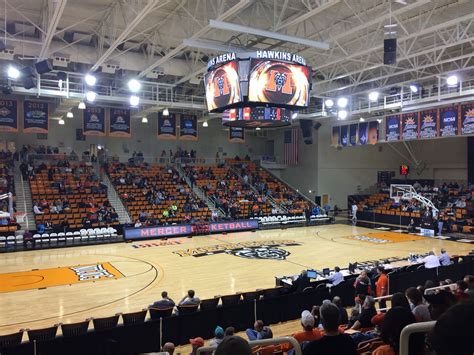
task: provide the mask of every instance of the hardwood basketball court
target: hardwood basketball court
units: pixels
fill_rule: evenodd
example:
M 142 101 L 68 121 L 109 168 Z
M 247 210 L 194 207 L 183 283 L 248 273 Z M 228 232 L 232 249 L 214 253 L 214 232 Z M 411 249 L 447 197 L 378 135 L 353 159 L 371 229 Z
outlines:
M 22 328 L 40 328 L 59 322 L 67 323 L 84 320 L 89 317 L 109 316 L 119 312 L 128 312 L 140 310 L 160 298 L 161 291 L 166 290 L 177 303 L 191 287 L 201 299 L 238 292 L 273 287 L 277 276 L 298 274 L 303 269 L 340 266 L 346 268 L 349 262 L 370 260 L 392 257 L 405 257 L 411 252 L 423 253 L 432 250 L 438 253 L 443 246 L 451 254 L 466 254 L 472 249 L 471 245 L 456 242 L 412 236 L 389 232 L 379 232 L 371 229 L 338 224 L 326 226 L 294 228 L 174 239 L 19 252 L 3 254 L 1 259 L 0 290 L 0 334 L 10 333 Z

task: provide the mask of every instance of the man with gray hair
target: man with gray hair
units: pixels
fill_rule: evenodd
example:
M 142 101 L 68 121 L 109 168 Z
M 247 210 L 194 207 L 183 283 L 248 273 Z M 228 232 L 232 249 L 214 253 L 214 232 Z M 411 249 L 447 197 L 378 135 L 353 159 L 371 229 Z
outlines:
M 352 338 L 348 334 L 340 333 L 339 330 L 339 321 L 340 313 L 338 307 L 332 303 L 324 303 L 320 308 L 321 321 L 325 332 L 325 334 L 321 339 L 310 342 L 303 350 L 303 355 L 356 355 L 356 345 Z

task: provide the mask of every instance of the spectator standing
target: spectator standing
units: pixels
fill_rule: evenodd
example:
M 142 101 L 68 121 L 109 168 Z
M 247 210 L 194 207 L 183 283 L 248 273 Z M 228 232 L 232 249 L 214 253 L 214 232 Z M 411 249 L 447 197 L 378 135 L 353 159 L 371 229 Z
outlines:
M 385 269 L 381 264 L 377 269 L 378 275 L 379 275 L 377 281 L 375 282 L 376 290 L 376 297 L 383 297 L 388 295 L 388 278 L 386 274 Z M 380 304 L 380 308 L 386 308 L 386 299 L 382 299 L 379 303 Z

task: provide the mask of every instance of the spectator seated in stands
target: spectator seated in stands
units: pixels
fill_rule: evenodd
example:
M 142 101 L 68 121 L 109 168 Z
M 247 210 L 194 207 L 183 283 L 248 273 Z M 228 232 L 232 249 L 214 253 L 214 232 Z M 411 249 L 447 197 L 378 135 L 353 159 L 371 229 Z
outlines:
M 442 266 L 446 266 L 451 264 L 451 262 L 450 258 L 448 254 L 444 248 L 442 248 L 441 251 L 441 253 L 439 257 L 439 261 Z
M 264 325 L 263 321 L 261 320 L 257 320 L 254 324 L 254 329 L 247 328 L 246 333 L 249 340 L 254 340 L 269 339 L 273 338 L 273 334 L 270 328 L 270 327 Z
M 39 204 L 35 203 L 33 205 L 33 211 L 35 215 L 44 214 L 44 213 L 38 205 Z
M 457 281 L 453 291 L 452 292 L 458 301 L 464 300 L 469 298 L 470 297 L 465 291 L 468 287 L 466 282 L 463 280 L 459 280 Z
M 380 335 L 385 344 L 377 348 L 372 354 L 375 355 L 394 355 L 398 354 L 400 337 L 401 332 L 404 327 L 415 322 L 415 317 L 410 311 L 410 310 L 403 307 L 392 307 L 387 313 L 381 327 L 381 333 Z M 424 338 L 423 334 L 418 333 L 410 336 L 410 341 L 409 346 L 410 354 L 423 354 Z
M 162 299 L 154 302 L 154 303 L 149 306 L 150 307 L 161 309 L 163 309 L 170 308 L 175 306 L 175 302 L 171 299 L 168 297 L 168 293 L 165 291 L 164 290 L 161 294 Z
M 349 321 L 348 320 L 348 315 L 346 310 L 343 306 L 342 300 L 339 296 L 335 296 L 332 301 L 333 304 L 337 306 L 340 312 L 340 316 L 339 323 L 342 325 L 347 325 Z
M 431 319 L 435 320 L 439 319 L 442 314 L 457 301 L 455 296 L 451 292 L 447 291 L 439 291 L 438 293 L 426 294 L 425 292 L 424 298 L 429 304 L 429 308 Z
M 377 313 L 375 307 L 375 301 L 373 297 L 369 296 L 367 296 L 364 301 L 363 305 L 362 306 L 362 310 L 357 320 L 351 328 L 351 329 L 358 330 L 362 328 L 369 328 L 373 326 L 371 320 Z
M 197 351 L 199 348 L 204 346 L 204 339 L 201 337 L 197 337 L 195 338 L 189 339 L 189 341 L 192 347 L 192 351 L 191 351 L 190 355 L 194 355 L 198 352 Z
M 224 330 L 222 327 L 218 326 L 217 326 L 214 331 L 214 333 L 215 337 L 210 341 L 209 346 L 212 347 L 216 347 L 223 341 L 224 337 Z
M 324 329 L 325 334 L 321 339 L 309 342 L 303 349 L 303 355 L 356 355 L 356 344 L 349 335 L 340 332 L 339 327 L 339 323 L 340 313 L 338 307 L 329 302 L 330 303 L 324 303 L 320 308 L 321 321 Z
M 439 260 L 437 256 L 435 255 L 433 251 L 430 251 L 428 254 L 422 261 L 423 262 L 426 269 L 435 268 L 440 266 L 441 265 Z
M 200 299 L 197 297 L 195 297 L 195 291 L 193 290 L 188 290 L 187 295 L 182 298 L 179 303 L 179 305 L 199 305 L 200 303 Z
M 334 270 L 334 273 L 327 278 L 327 281 L 329 281 L 331 286 L 336 286 L 344 281 L 344 277 L 342 273 L 341 274 L 340 269 L 337 265 Z
M 467 287 L 467 288 L 465 291 L 465 293 L 469 295 L 472 298 L 474 298 L 474 276 L 470 275 L 468 275 L 464 277 L 464 282 L 466 283 Z
M 423 302 L 423 298 L 421 293 L 418 289 L 414 287 L 409 287 L 405 292 L 405 294 L 410 303 L 411 310 L 417 322 L 431 321 L 431 317 L 429 309 L 427 305 Z
M 173 355 L 175 350 L 175 345 L 171 342 L 166 342 L 162 347 L 161 351 L 164 352 L 168 353 L 169 355 Z
M 323 336 L 319 329 L 314 328 L 315 323 L 315 319 L 309 310 L 304 310 L 301 315 L 301 325 L 303 330 L 295 333 L 291 335 L 293 337 L 301 344 L 309 341 L 318 340 Z M 287 351 L 292 348 L 292 344 L 285 344 L 282 346 L 282 350 Z

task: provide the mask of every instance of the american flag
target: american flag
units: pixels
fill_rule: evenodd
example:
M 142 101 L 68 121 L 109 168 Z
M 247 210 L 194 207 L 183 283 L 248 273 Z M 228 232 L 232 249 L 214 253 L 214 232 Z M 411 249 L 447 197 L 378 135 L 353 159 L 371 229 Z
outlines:
M 284 131 L 284 163 L 287 165 L 298 165 L 298 128 L 292 128 Z

